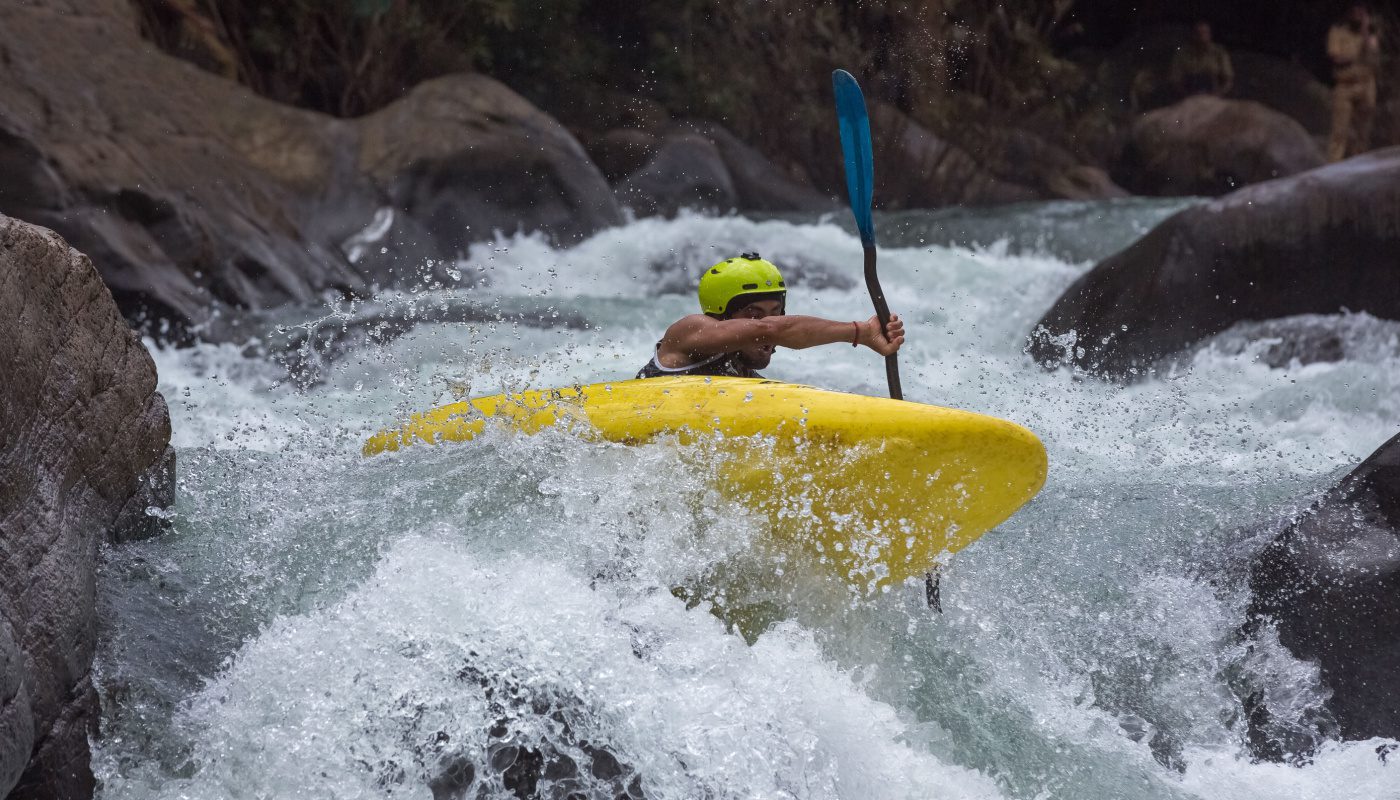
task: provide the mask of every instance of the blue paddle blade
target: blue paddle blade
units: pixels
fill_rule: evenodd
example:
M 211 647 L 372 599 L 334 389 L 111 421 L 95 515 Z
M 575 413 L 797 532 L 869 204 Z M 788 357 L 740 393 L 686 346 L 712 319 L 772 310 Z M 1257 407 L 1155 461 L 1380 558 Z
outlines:
M 833 72 L 833 86 L 843 153 L 849 201 L 864 247 L 875 247 L 875 241 L 871 208 L 874 182 L 873 157 L 869 119 L 863 94 L 855 78 L 847 71 L 839 69 Z

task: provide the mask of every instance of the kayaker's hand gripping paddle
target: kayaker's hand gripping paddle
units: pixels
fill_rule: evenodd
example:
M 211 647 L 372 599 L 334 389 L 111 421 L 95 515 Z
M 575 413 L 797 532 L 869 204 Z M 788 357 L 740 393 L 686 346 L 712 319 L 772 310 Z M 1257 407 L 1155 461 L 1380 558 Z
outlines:
M 833 72 L 833 84 L 845 170 L 849 201 L 863 245 L 865 282 L 883 330 L 887 330 L 890 314 L 876 271 L 876 249 L 872 216 L 873 182 L 873 154 L 869 121 L 863 93 L 854 77 L 847 71 L 838 69 Z M 891 399 L 903 400 L 896 355 L 886 356 L 886 373 Z
M 877 274 L 877 255 L 872 216 L 873 186 L 873 152 L 868 114 L 863 94 L 855 78 L 846 70 L 836 69 L 832 75 L 849 202 L 863 245 L 865 282 L 883 330 L 887 330 L 890 314 Z M 892 399 L 903 400 L 896 354 L 886 356 L 886 370 L 889 393 Z M 940 577 L 932 571 L 926 577 L 926 599 L 929 607 L 941 612 Z

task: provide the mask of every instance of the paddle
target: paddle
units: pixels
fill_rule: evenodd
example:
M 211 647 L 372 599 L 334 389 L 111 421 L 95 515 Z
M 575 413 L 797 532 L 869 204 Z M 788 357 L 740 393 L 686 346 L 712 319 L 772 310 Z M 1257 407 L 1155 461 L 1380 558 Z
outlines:
M 876 264 L 877 255 L 872 216 L 873 182 L 873 156 L 869 120 L 862 91 L 854 77 L 845 70 L 838 69 L 833 72 L 833 85 L 844 161 L 849 203 L 859 231 L 864 251 L 864 271 L 866 285 L 883 330 L 888 326 L 890 312 L 878 279 Z M 887 380 L 891 399 L 903 400 L 896 354 L 885 357 Z
M 863 245 L 865 282 L 883 330 L 887 329 L 890 314 L 877 273 L 877 255 L 872 216 L 873 186 L 873 152 L 868 114 L 863 94 L 856 79 L 847 71 L 837 68 L 832 76 L 849 202 Z M 890 397 L 897 400 L 903 400 L 898 367 L 897 355 L 886 356 L 886 373 Z M 928 606 L 941 612 L 940 581 L 937 573 L 926 573 L 925 591 Z

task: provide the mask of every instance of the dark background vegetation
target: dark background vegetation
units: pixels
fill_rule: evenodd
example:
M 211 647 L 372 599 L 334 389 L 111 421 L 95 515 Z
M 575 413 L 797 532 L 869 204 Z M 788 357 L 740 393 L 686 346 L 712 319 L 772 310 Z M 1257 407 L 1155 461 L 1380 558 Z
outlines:
M 1081 154 L 1102 148 L 1105 133 L 1132 112 L 1120 88 L 1131 80 L 1104 74 L 1123 63 L 1123 52 L 1154 31 L 1204 18 L 1214 25 L 1217 40 L 1233 50 L 1252 50 L 1297 63 L 1325 82 L 1330 79 L 1323 43 L 1327 28 L 1350 4 L 1333 0 L 1009 0 L 997 4 L 983 0 L 674 0 L 628 3 L 611 0 L 285 0 L 134 0 L 142 10 L 147 35 L 160 46 L 237 80 L 269 98 L 339 116 L 356 116 L 384 106 L 423 80 L 454 71 L 478 70 L 496 77 L 584 136 L 614 127 L 645 127 L 670 119 L 699 118 L 719 121 L 782 165 L 811 164 L 812 129 L 826 123 L 828 74 L 837 65 L 853 70 L 872 94 L 942 135 L 958 139 L 960 129 L 986 122 L 1027 126 Z M 1388 75 L 1397 73 L 1400 19 L 1390 2 L 1372 4 L 1384 32 Z M 1380 116 L 1375 144 L 1400 143 L 1400 120 Z M 1382 81 L 1382 106 L 1399 81 Z

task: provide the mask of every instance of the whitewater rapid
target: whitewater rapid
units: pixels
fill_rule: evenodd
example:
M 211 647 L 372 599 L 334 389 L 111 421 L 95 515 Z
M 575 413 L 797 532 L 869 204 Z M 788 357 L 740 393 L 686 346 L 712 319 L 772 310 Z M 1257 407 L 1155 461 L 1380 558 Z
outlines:
M 521 234 L 474 247 L 463 261 L 426 271 L 422 286 L 256 318 L 266 335 L 249 344 L 152 349 L 172 418 L 180 481 L 169 535 L 109 550 L 100 586 L 105 626 L 96 672 L 105 711 L 94 761 L 105 798 L 452 797 L 442 774 L 472 770 L 472 797 L 505 795 L 504 776 L 532 750 L 555 766 L 540 785 L 604 796 L 826 798 L 1400 798 L 1400 765 L 1381 763 L 1375 742 L 1325 743 L 1305 767 L 1251 762 L 1246 746 L 1240 687 L 1256 687 L 1302 724 L 1324 699 L 1314 669 L 1267 640 L 1251 650 L 1235 636 L 1247 602 L 1246 569 L 1265 529 L 1393 435 L 1400 415 L 1400 351 L 1393 328 L 1361 316 L 1318 321 L 1363 342 L 1339 362 L 1269 367 L 1259 355 L 1271 342 L 1226 338 L 1127 388 L 1035 366 L 1023 352 L 1026 332 L 1090 261 L 1138 236 L 1174 206 L 1139 202 L 1012 209 L 957 217 L 958 230 L 1012 231 L 949 242 L 950 218 L 917 214 L 887 219 L 879 270 L 892 306 L 905 317 L 910 339 L 900 355 L 906 398 L 1004 417 L 1036 431 L 1050 452 L 1050 478 L 1037 500 L 952 560 L 943 581 L 943 615 L 926 610 L 920 585 L 865 602 L 794 567 L 780 586 L 744 582 L 744 561 L 761 552 L 760 520 L 721 498 L 665 443 L 636 447 L 588 442 L 555 431 L 531 439 L 496 430 L 476 442 L 362 459 L 363 437 L 410 412 L 470 394 L 631 378 L 668 322 L 694 309 L 688 286 L 702 267 L 740 251 L 756 251 L 789 270 L 789 311 L 843 319 L 868 318 L 859 242 L 838 221 L 695 216 L 633 222 L 567 248 Z M 878 396 L 885 391 L 880 361 L 867 350 L 839 346 L 779 353 L 766 376 Z M 748 607 L 769 627 L 750 644 L 711 608 Z

